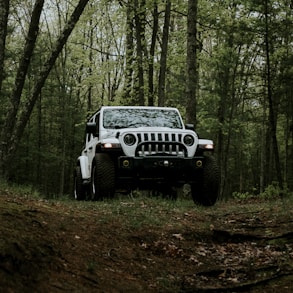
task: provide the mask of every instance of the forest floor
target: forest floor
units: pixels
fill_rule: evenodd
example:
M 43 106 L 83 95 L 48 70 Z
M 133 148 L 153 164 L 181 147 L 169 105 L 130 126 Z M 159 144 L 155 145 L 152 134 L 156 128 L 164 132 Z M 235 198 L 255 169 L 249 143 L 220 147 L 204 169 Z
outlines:
M 78 202 L 71 200 L 47 200 L 23 194 L 16 194 L 4 189 L 0 191 L 0 292 L 188 292 L 293 292 L 293 199 L 263 201 L 259 200 L 218 202 L 214 207 L 206 208 L 195 206 L 191 200 L 184 199 L 173 201 L 144 196 L 128 197 L 119 197 L 111 201 L 101 202 Z

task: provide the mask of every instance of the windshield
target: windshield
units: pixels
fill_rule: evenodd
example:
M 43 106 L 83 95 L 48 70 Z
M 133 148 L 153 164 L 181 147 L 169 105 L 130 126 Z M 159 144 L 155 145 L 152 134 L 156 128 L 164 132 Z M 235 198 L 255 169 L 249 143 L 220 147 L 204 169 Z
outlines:
M 117 109 L 105 109 L 103 113 L 103 124 L 104 128 L 109 129 L 133 128 L 140 127 L 159 127 L 178 128 L 182 129 L 182 123 L 177 111 L 170 109 L 161 109 L 139 108 L 128 108 L 130 109 L 123 108 Z

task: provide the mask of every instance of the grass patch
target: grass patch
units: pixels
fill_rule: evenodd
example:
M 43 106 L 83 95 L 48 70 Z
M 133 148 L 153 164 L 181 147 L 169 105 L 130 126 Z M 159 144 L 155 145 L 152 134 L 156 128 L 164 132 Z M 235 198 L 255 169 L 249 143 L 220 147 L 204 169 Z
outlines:
M 118 197 L 110 201 L 95 202 L 85 203 L 80 206 L 84 209 L 94 209 L 97 214 L 97 222 L 102 223 L 117 222 L 122 223 L 125 228 L 135 229 L 139 229 L 146 226 L 158 227 L 164 225 L 170 225 L 175 226 L 177 222 L 180 223 L 175 220 L 188 211 L 193 211 L 200 210 L 202 207 L 195 206 L 192 200 L 180 199 L 176 201 L 166 200 L 166 199 L 150 197 L 142 195 L 135 198 L 125 197 L 124 198 Z
M 204 207 L 194 204 L 192 198 L 180 197 L 176 200 L 172 200 L 159 197 L 149 196 L 147 192 L 138 192 L 133 196 L 128 196 L 116 195 L 114 199 L 94 202 L 90 201 L 77 201 L 66 196 L 62 197 L 48 199 L 38 192 L 31 186 L 22 186 L 10 184 L 4 181 L 0 181 L 0 194 L 5 195 L 12 198 L 16 196 L 22 197 L 27 199 L 40 200 L 52 210 L 56 205 L 66 207 L 67 211 L 73 215 L 84 218 L 94 215 L 95 221 L 99 224 L 117 223 L 126 229 L 138 230 L 144 227 L 166 227 L 172 229 L 180 229 L 184 223 L 184 219 L 192 215 L 192 217 L 202 219 L 206 217 L 210 218 L 214 220 L 215 217 L 221 219 L 234 214 L 245 213 L 253 215 L 255 213 L 270 212 L 275 215 L 280 215 L 288 213 L 293 204 L 293 196 L 288 193 L 282 198 L 278 197 L 278 190 L 272 187 L 268 187 L 267 192 L 270 196 L 252 196 L 248 194 L 240 194 L 234 193 L 232 198 L 225 202 L 220 200 L 214 207 Z M 202 221 L 201 225 L 205 225 L 206 229 L 211 223 Z M 277 195 L 273 196 L 273 189 Z
M 15 196 L 15 195 L 27 198 L 35 198 L 33 199 L 41 198 L 42 196 L 40 192 L 36 190 L 33 186 L 29 185 L 19 185 L 12 183 L 8 183 L 8 182 L 1 179 L 0 182 L 0 188 L 1 194 L 6 194 L 11 196 Z

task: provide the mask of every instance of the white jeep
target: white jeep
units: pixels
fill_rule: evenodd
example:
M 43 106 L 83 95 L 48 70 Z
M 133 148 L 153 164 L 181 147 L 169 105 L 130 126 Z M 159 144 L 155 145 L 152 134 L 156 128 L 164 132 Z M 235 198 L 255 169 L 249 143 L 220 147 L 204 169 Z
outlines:
M 176 197 L 176 188 L 186 184 L 190 184 L 192 197 L 195 202 L 206 206 L 215 204 L 218 196 L 219 172 L 216 162 L 212 154 L 214 149 L 212 140 L 200 139 L 194 129 L 193 125 L 184 125 L 180 113 L 176 108 L 164 107 L 130 106 L 102 106 L 89 120 L 86 125 L 86 131 L 85 146 L 81 154 L 78 158 L 75 170 L 74 191 L 74 197 L 78 200 L 97 200 L 112 197 L 117 190 L 123 190 L 130 191 L 139 188 L 159 191 L 172 197 Z

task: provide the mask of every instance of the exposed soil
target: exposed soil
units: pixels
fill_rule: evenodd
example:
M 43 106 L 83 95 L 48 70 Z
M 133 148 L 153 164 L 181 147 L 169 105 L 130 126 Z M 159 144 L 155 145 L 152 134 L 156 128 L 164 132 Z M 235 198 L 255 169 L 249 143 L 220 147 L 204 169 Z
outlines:
M 293 284 L 293 209 L 288 202 L 277 201 L 269 203 L 219 203 L 213 208 L 201 208 L 193 206 L 192 202 L 184 208 L 156 208 L 156 199 L 116 199 L 114 209 L 103 209 L 100 202 L 79 203 L 72 201 L 51 201 L 27 198 L 2 191 L 0 195 L 0 292 L 185 292 L 292 292 Z M 158 213 L 158 219 L 164 219 L 160 224 L 147 218 L 154 217 L 154 213 Z M 136 209 L 140 211 L 137 216 L 132 212 Z

